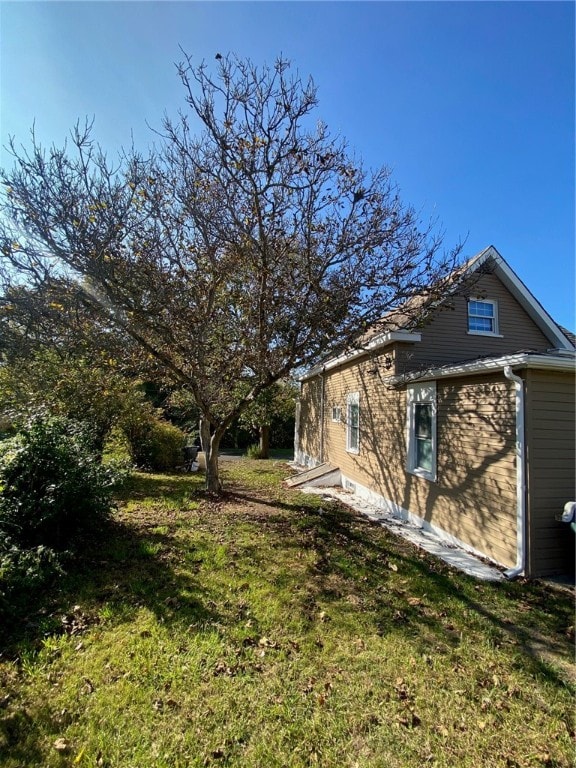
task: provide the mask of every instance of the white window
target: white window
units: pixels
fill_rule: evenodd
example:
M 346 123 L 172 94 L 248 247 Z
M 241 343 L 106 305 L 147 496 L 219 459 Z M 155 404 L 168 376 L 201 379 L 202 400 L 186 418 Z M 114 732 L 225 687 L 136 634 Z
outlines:
M 346 449 L 349 453 L 359 453 L 359 393 L 350 393 L 347 398 L 347 415 L 346 424 L 347 428 Z
M 468 332 L 472 334 L 483 335 L 499 335 L 498 324 L 498 313 L 497 302 L 490 300 L 468 299 Z
M 436 479 L 436 382 L 425 382 L 427 383 L 410 385 L 407 390 L 407 470 L 412 473 L 426 478 L 433 481 Z
M 338 406 L 333 406 L 332 409 L 332 414 L 331 418 L 332 422 L 340 422 L 341 420 L 341 408 Z

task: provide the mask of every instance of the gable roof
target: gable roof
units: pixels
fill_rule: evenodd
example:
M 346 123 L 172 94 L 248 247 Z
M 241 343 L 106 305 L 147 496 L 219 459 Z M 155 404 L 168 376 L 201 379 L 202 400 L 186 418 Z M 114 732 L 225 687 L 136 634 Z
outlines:
M 467 283 L 471 284 L 476 274 L 484 271 L 495 275 L 507 289 L 551 343 L 551 349 L 574 352 L 576 337 L 557 324 L 511 268 L 494 246 L 490 245 L 471 258 L 455 271 L 449 278 L 450 285 L 446 297 L 431 308 L 439 307 L 447 298 L 458 294 Z M 402 310 L 393 313 L 393 319 L 387 332 L 368 332 L 357 347 L 337 357 L 326 360 L 304 373 L 298 380 L 304 381 L 326 370 L 334 368 L 399 341 L 415 343 L 421 340 L 421 334 L 411 327 L 414 313 L 410 311 L 405 312 L 406 323 L 402 323 Z M 417 299 L 413 299 L 408 302 L 410 310 Z
M 574 344 L 563 329 L 556 323 L 508 264 L 494 246 L 490 245 L 474 257 L 465 265 L 462 277 L 468 277 L 482 268 L 489 266 L 492 273 L 496 275 L 544 334 L 554 345 L 556 349 L 574 350 Z

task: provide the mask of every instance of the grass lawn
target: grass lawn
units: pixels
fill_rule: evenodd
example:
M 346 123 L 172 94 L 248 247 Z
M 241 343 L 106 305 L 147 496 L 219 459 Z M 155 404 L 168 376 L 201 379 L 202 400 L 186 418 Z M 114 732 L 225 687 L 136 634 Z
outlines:
M 227 492 L 221 500 L 205 498 L 199 475 L 135 475 L 120 499 L 113 523 L 87 556 L 46 599 L 42 613 L 31 613 L 5 632 L 5 649 L 0 657 L 0 765 L 4 768 L 83 766 L 118 768 L 221 766 L 297 768 L 301 766 L 406 768 L 428 766 L 484 768 L 572 767 L 574 763 L 573 600 L 538 583 L 482 584 L 457 572 L 339 505 L 282 487 L 285 466 L 279 461 L 241 461 L 223 463 Z

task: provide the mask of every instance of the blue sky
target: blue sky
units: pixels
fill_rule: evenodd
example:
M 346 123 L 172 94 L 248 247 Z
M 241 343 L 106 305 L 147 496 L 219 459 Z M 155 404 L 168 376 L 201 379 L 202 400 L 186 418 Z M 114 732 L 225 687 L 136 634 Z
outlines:
M 186 105 L 174 65 L 181 58 L 180 45 L 197 61 L 213 62 L 215 54 L 233 52 L 259 63 L 270 62 L 283 53 L 303 75 L 315 78 L 320 102 L 316 115 L 348 140 L 351 148 L 370 166 L 389 165 L 404 199 L 422 212 L 422 218 L 437 217 L 444 227 L 447 246 L 467 237 L 465 253 L 470 256 L 492 243 L 556 320 L 574 331 L 575 325 L 574 70 L 575 3 L 562 2 L 1 2 L 0 10 L 0 144 L 4 147 L 10 134 L 26 145 L 33 121 L 40 139 L 60 145 L 77 119 L 95 116 L 95 136 L 113 155 L 121 145 L 147 146 L 154 140 L 146 123 L 159 128 L 163 112 L 173 115 Z M 0 164 L 10 165 L 9 155 L 1 149 Z

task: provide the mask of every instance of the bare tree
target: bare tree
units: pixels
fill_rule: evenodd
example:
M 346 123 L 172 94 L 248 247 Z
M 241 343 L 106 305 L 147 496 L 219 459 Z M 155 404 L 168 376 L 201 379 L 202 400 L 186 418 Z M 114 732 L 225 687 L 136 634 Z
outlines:
M 311 119 L 318 102 L 312 81 L 304 83 L 283 59 L 264 69 L 230 55 L 219 59 L 213 76 L 206 65 L 194 66 L 188 56 L 178 68 L 189 108 L 174 119 L 166 117 L 156 139 L 159 148 L 147 159 L 125 151 L 114 168 L 91 139 L 90 125 L 72 132 L 73 154 L 67 148 L 44 151 L 33 138 L 30 152 L 12 147 L 15 169 L 2 172 L 1 249 L 4 261 L 5 309 L 18 290 L 46 292 L 46 285 L 65 285 L 89 307 L 91 320 L 130 340 L 140 350 L 142 362 L 151 361 L 167 376 L 189 388 L 200 408 L 207 451 L 207 489 L 219 492 L 218 447 L 226 428 L 264 390 L 297 369 L 360 344 L 367 330 L 390 327 L 393 310 L 413 305 L 420 313 L 441 295 L 459 256 L 459 247 L 441 253 L 441 238 L 431 225 L 422 225 L 414 209 L 402 203 L 387 168 L 369 171 L 351 155 L 345 142 Z M 251 382 L 248 389 L 236 386 L 241 381 Z

